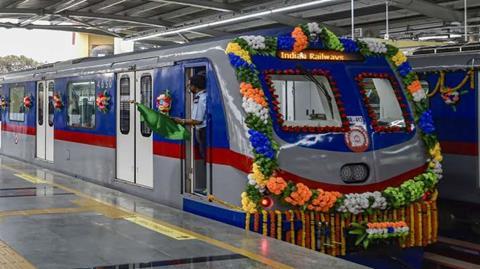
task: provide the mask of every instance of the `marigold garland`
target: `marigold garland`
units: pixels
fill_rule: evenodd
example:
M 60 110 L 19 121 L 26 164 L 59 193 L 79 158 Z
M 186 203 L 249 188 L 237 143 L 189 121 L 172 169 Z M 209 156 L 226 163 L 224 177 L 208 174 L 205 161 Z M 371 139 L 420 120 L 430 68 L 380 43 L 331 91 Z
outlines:
M 435 239 L 436 222 L 436 209 L 434 201 L 422 222 L 421 209 L 417 210 L 420 202 L 434 191 L 442 172 L 441 164 L 442 158 L 440 146 L 434 132 L 433 121 L 429 112 L 425 92 L 403 53 L 395 47 L 372 40 L 357 40 L 339 39 L 332 33 L 314 23 L 297 26 L 289 36 L 272 37 L 250 36 L 235 38 L 226 48 L 231 64 L 235 67 L 243 100 L 242 106 L 247 114 L 245 122 L 249 129 L 249 139 L 253 149 L 254 157 L 252 171 L 248 176 L 249 182 L 246 191 L 242 193 L 242 208 L 247 212 L 255 214 L 254 229 L 258 230 L 260 203 L 263 196 L 268 195 L 285 202 L 292 208 L 310 211 L 310 219 L 313 224 L 322 223 L 323 236 L 313 232 L 315 227 L 308 229 L 309 225 L 303 212 L 296 220 L 302 222 L 302 233 L 296 234 L 294 219 L 296 214 L 289 210 L 284 213 L 277 211 L 270 218 L 270 225 L 276 226 L 276 238 L 308 245 L 315 249 L 332 254 L 344 254 L 344 228 L 348 223 L 378 220 L 390 221 L 397 218 L 402 218 L 412 230 L 411 237 L 402 244 L 406 246 L 422 245 L 422 229 L 426 234 L 426 243 Z M 425 172 L 404 182 L 401 186 L 388 188 L 381 192 L 375 203 L 370 203 L 354 216 L 347 209 L 341 219 L 337 209 L 358 208 L 355 203 L 363 202 L 363 194 L 349 194 L 353 199 L 345 199 L 345 195 L 335 192 L 327 192 L 320 189 L 311 189 L 301 183 L 296 184 L 277 175 L 278 169 L 277 157 L 278 145 L 273 137 L 273 126 L 270 118 L 277 119 L 282 131 L 323 133 L 328 132 L 345 132 L 349 126 L 338 89 L 332 83 L 332 91 L 337 102 L 342 121 L 342 127 L 320 127 L 310 128 L 281 126 L 283 122 L 269 74 L 301 74 L 300 70 L 267 70 L 261 75 L 252 61 L 252 56 L 256 54 L 275 56 L 278 49 L 300 52 L 306 49 L 318 49 L 320 48 L 356 53 L 360 53 L 365 57 L 384 57 L 391 63 L 401 80 L 402 88 L 397 82 L 396 77 L 391 80 L 400 103 L 404 115 L 406 127 L 404 131 L 411 131 L 410 126 L 416 123 L 430 158 Z M 267 100 L 260 82 L 261 77 L 268 86 L 272 100 Z M 413 101 L 413 118 L 407 111 L 408 104 L 400 92 L 403 88 L 407 100 Z M 399 128 L 390 130 L 376 127 L 375 132 L 400 131 Z M 291 224 L 283 236 L 282 221 Z M 275 237 L 275 229 L 270 226 L 270 235 Z M 325 76 L 327 71 L 314 71 Z M 370 115 L 372 119 L 371 123 L 375 128 L 375 118 Z M 432 217 L 427 218 L 431 207 Z M 347 201 L 351 203 L 348 207 L 344 206 Z
M 296 52 L 300 52 L 307 48 L 308 44 L 308 38 L 303 31 L 301 27 L 295 27 L 291 35 L 295 40 L 295 42 L 293 46 L 293 51 Z

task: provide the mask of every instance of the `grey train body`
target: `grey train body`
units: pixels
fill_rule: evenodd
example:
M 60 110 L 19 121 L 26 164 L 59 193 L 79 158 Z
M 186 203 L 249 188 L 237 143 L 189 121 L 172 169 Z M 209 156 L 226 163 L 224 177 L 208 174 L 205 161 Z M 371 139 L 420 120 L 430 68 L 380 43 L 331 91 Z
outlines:
M 3 83 L 18 83 L 30 81 L 51 80 L 68 77 L 80 77 L 93 74 L 102 74 L 151 69 L 174 65 L 180 61 L 192 59 L 208 59 L 213 69 L 221 94 L 227 127 L 230 151 L 252 158 L 250 144 L 247 134 L 248 129 L 244 123 L 245 113 L 242 108 L 242 99 L 235 73 L 224 50 L 229 40 L 222 40 L 152 51 L 135 53 L 104 58 L 62 62 L 40 69 L 3 75 Z M 182 190 L 183 164 L 179 158 L 153 155 L 153 188 L 147 188 L 116 180 L 116 149 L 59 140 L 54 140 L 54 163 L 39 160 L 35 158 L 35 136 L 6 131 L 2 131 L 2 142 L 0 153 L 48 168 L 67 173 L 100 184 L 155 201 L 181 208 L 184 197 L 204 201 L 205 197 L 192 195 Z M 298 141 L 292 144 L 275 137 L 280 145 L 279 157 L 280 169 L 314 181 L 342 186 L 346 185 L 339 177 L 340 168 L 345 164 L 363 162 L 373 168 L 366 182 L 355 184 L 359 186 L 380 183 L 425 164 L 424 148 L 417 131 L 413 138 L 400 144 L 378 150 L 359 153 L 321 150 L 298 146 L 309 141 Z M 240 205 L 240 195 L 247 183 L 247 173 L 228 165 L 213 163 L 211 167 L 213 176 L 209 188 L 217 198 L 236 205 Z M 312 135 L 321 142 L 323 134 Z

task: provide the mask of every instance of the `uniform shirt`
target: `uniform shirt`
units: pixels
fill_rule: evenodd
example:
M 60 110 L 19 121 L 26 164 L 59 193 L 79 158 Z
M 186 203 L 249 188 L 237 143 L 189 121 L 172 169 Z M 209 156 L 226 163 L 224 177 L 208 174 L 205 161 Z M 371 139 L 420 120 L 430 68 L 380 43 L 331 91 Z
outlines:
M 201 90 L 203 91 L 198 92 L 194 95 L 192 113 L 192 119 L 201 122 L 200 124 L 195 126 L 198 129 L 206 127 L 206 102 L 207 94 L 205 90 Z

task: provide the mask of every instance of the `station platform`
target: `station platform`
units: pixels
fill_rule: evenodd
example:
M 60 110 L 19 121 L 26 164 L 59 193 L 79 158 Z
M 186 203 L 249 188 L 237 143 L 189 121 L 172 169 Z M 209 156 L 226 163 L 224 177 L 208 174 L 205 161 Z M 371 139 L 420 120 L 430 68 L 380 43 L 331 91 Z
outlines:
M 201 217 L 97 185 L 75 178 L 6 157 L 0 155 L 0 268 L 134 268 L 367 268 L 356 264 L 247 231 L 225 224 Z

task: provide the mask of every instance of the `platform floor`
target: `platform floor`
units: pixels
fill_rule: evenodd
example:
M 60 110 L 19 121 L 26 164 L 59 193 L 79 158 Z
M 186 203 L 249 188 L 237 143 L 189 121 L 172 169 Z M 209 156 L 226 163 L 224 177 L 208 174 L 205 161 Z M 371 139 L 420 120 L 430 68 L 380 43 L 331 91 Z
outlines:
M 64 268 L 366 268 L 352 263 L 234 227 L 93 184 L 55 172 L 5 157 L 0 155 L 0 268 L 43 268 L 47 269 Z

